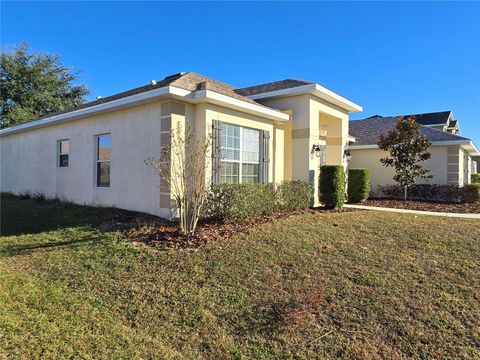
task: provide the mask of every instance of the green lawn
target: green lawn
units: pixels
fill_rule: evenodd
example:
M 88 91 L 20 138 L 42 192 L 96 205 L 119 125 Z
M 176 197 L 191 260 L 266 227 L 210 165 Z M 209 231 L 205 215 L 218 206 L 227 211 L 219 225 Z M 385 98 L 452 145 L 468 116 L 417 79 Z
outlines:
M 298 215 L 256 228 L 227 240 L 208 243 L 194 251 L 159 251 L 131 244 L 115 232 L 103 232 L 93 228 L 111 215 L 111 209 L 96 209 L 52 202 L 25 200 L 9 196 L 2 199 L 2 237 L 0 241 L 0 357 L 25 358 L 177 358 L 181 359 L 264 358 L 378 358 L 395 359 L 410 358 L 455 359 L 480 358 L 480 225 L 478 221 L 363 211 Z

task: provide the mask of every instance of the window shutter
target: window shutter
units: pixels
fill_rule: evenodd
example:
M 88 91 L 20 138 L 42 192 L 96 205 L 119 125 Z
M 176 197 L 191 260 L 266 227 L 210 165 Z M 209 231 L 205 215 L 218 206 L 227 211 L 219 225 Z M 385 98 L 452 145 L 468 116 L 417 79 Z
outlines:
M 260 156 L 261 154 L 260 163 L 260 170 L 259 179 L 260 183 L 268 183 L 268 179 L 269 157 L 269 143 L 270 135 L 268 131 L 262 131 L 262 133 L 260 145 Z
M 220 125 L 220 121 L 214 119 L 212 122 L 212 179 L 213 183 L 220 183 L 220 168 L 221 154 L 220 131 L 221 127 Z

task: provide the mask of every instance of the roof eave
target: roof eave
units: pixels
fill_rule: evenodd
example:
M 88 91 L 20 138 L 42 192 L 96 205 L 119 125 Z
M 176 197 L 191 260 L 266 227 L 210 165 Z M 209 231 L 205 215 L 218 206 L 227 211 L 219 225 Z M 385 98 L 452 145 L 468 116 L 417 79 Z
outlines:
M 277 121 L 285 121 L 289 120 L 289 115 L 273 109 L 260 105 L 253 104 L 208 90 L 199 91 L 193 92 L 173 86 L 166 86 L 161 88 L 151 90 L 104 103 L 81 109 L 71 111 L 67 113 L 52 116 L 44 119 L 36 120 L 19 125 L 0 130 L 0 136 L 9 135 L 21 132 L 35 129 L 59 123 L 76 120 L 90 116 L 117 110 L 170 97 L 189 102 L 210 102 Z
M 432 146 L 446 146 L 459 145 L 464 149 L 472 156 L 476 156 L 480 155 L 480 151 L 474 142 L 468 139 L 463 140 L 459 140 L 441 141 L 436 141 L 432 142 Z M 351 150 L 375 149 L 379 146 L 375 144 L 353 144 L 349 146 Z
M 268 92 L 249 96 L 249 98 L 256 100 L 259 99 L 265 99 L 282 97 L 303 95 L 304 94 L 312 94 L 345 110 L 349 112 L 359 112 L 364 111 L 362 107 L 326 88 L 318 84 L 309 84 L 306 85 L 285 89 Z

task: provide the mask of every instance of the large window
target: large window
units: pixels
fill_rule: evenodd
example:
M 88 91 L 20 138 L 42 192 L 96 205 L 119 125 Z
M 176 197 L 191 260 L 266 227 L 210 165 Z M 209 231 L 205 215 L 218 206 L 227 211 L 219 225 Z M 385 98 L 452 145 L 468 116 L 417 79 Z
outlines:
M 220 131 L 221 158 L 220 175 L 220 182 L 225 183 L 259 183 L 260 153 L 260 131 L 228 124 L 222 123 Z
M 111 148 L 111 134 L 104 134 L 96 136 L 96 183 L 97 187 L 110 187 L 110 170 Z
M 63 140 L 59 140 L 57 143 L 58 161 L 58 166 L 61 167 L 68 167 L 69 165 L 69 142 L 68 138 Z

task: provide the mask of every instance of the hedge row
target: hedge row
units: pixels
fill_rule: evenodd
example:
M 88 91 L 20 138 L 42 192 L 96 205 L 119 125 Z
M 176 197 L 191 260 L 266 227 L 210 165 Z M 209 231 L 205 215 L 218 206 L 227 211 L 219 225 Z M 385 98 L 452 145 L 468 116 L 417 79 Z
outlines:
M 225 223 L 237 221 L 281 211 L 288 210 L 297 210 L 304 209 L 309 207 L 312 190 L 311 184 L 303 181 L 285 181 L 276 187 L 272 184 L 215 184 L 211 186 L 210 192 L 205 205 L 205 217 L 214 219 Z
M 465 202 L 480 202 L 480 184 L 470 184 L 462 186 L 451 184 L 447 185 L 427 184 L 416 184 L 408 187 L 408 200 L 417 200 L 454 203 Z M 398 199 L 403 199 L 403 187 L 399 185 L 389 185 L 383 186 L 379 185 L 377 193 L 378 197 Z

